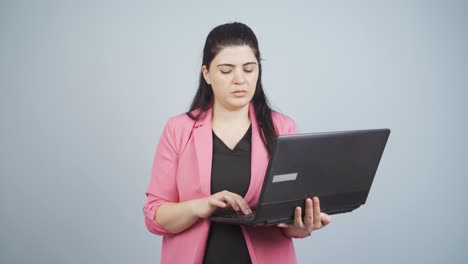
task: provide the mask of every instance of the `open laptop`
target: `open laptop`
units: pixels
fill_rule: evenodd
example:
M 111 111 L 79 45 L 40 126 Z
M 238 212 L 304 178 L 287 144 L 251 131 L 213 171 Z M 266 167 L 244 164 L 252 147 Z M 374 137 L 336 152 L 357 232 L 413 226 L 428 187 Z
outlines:
M 372 129 L 370 130 L 361 130 L 334 132 L 299 134 L 278 136 L 273 149 L 257 206 L 251 215 L 237 214 L 230 210 L 219 210 L 211 217 L 211 221 L 235 224 L 250 225 L 271 225 L 286 222 L 293 222 L 295 207 L 300 206 L 304 215 L 305 198 L 317 196 L 320 200 L 321 211 L 330 214 L 335 214 L 353 211 L 365 203 L 390 133 L 390 129 Z

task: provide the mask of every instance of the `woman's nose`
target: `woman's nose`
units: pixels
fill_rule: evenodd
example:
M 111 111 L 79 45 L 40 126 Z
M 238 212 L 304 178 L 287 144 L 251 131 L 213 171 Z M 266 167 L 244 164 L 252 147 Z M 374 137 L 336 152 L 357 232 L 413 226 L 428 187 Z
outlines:
M 240 70 L 235 70 L 234 72 L 233 83 L 236 84 L 244 84 L 245 82 L 245 78 L 243 70 L 242 69 Z

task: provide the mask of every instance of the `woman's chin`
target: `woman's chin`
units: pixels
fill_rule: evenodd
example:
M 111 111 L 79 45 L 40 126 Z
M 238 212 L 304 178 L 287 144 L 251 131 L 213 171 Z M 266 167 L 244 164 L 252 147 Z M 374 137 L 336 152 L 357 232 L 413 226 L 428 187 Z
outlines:
M 250 100 L 248 98 L 242 99 L 243 100 L 239 99 L 233 100 L 229 102 L 229 108 L 234 109 L 243 109 L 244 107 L 248 107 Z

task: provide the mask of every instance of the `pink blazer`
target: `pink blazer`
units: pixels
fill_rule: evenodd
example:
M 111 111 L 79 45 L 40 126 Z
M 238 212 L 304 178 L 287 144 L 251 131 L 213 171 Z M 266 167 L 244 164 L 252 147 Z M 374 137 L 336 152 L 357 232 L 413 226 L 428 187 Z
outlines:
M 145 222 L 149 231 L 155 234 L 163 236 L 161 255 L 161 263 L 185 264 L 190 263 L 202 263 L 210 225 L 210 219 L 200 219 L 187 229 L 177 234 L 173 234 L 160 225 L 154 220 L 156 212 L 161 205 L 167 202 L 181 202 L 193 199 L 206 197 L 210 195 L 210 189 L 212 158 L 212 133 L 211 124 L 212 108 L 195 122 L 184 113 L 168 120 L 160 139 L 155 155 L 150 182 L 146 194 L 148 199 L 144 207 Z M 271 227 L 249 227 L 241 226 L 251 258 L 253 264 L 296 263 L 296 257 L 292 239 L 283 233 L 282 229 L 275 226 Z M 256 121 L 253 107 L 250 103 L 249 110 L 252 125 L 251 162 L 251 179 L 249 188 L 244 198 L 251 208 L 256 208 L 268 162 L 268 156 L 265 148 L 258 133 L 259 128 Z M 296 132 L 295 122 L 287 117 L 275 112 L 271 115 L 278 134 L 291 134 Z

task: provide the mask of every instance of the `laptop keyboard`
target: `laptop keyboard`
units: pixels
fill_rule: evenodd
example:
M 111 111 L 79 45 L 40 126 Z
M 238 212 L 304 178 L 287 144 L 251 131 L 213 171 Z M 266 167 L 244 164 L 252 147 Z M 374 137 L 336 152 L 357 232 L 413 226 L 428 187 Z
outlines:
M 237 213 L 227 214 L 219 216 L 220 217 L 226 218 L 241 219 L 253 219 L 255 215 L 255 211 L 252 212 L 254 213 L 248 215 L 241 213 Z

